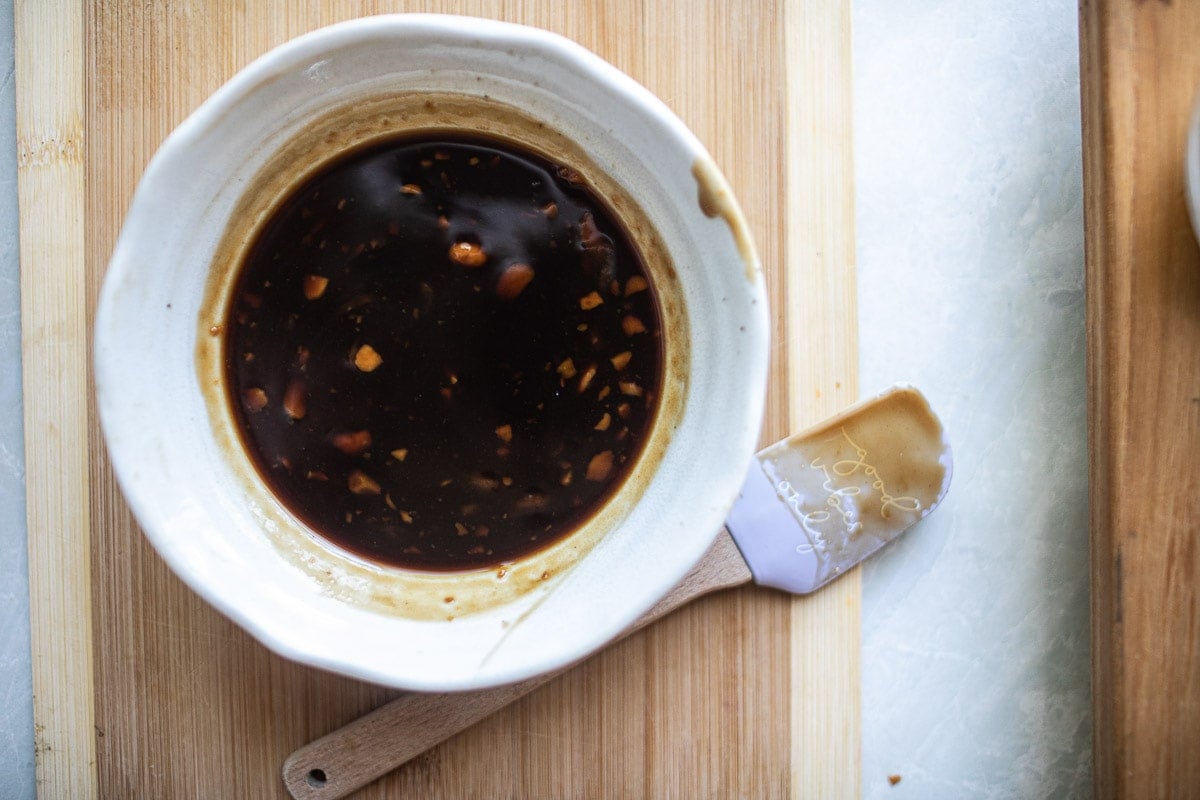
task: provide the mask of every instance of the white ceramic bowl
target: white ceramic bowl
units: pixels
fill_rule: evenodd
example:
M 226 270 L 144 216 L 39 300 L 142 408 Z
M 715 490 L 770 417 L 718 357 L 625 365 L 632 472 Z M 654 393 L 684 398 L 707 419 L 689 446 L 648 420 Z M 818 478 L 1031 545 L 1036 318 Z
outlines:
M 165 141 L 141 179 L 109 268 L 96 317 L 95 372 L 100 416 L 114 469 L 133 511 L 155 548 L 188 585 L 272 649 L 290 658 L 374 682 L 418 690 L 465 690 L 516 681 L 578 660 L 607 642 L 660 599 L 698 561 L 723 522 L 756 444 L 765 392 L 768 328 L 763 279 L 745 224 L 724 180 L 699 142 L 659 100 L 606 62 L 561 37 L 539 30 L 486 20 L 434 15 L 370 17 L 322 29 L 277 48 L 245 68 L 202 105 Z M 652 270 L 667 319 L 668 374 L 652 439 L 631 478 L 587 532 L 503 571 L 427 575 L 374 565 L 330 545 L 298 521 L 267 491 L 236 442 L 220 383 L 220 339 L 208 331 L 221 323 L 237 249 L 286 182 L 339 147 L 400 127 L 449 125 L 504 132 L 546 128 L 528 144 L 577 153 L 591 182 L 626 196 L 622 216 L 671 256 Z

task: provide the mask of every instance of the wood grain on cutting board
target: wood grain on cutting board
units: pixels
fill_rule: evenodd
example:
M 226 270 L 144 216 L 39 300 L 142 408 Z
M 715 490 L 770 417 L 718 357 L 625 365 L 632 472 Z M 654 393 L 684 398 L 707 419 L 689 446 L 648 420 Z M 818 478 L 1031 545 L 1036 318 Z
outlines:
M 31 569 L 52 576 L 57 568 L 45 536 L 74 521 L 70 546 L 90 553 L 95 699 L 62 679 L 36 701 L 47 747 L 68 720 L 54 710 L 69 707 L 96 724 L 94 791 L 112 797 L 279 796 L 281 762 L 291 750 L 386 701 L 393 692 L 296 665 L 271 654 L 182 586 L 141 536 L 116 488 L 90 407 L 90 371 L 85 357 L 96 296 L 124 214 L 143 168 L 165 135 L 238 68 L 287 38 L 341 19 L 393 10 L 451 11 L 530 23 L 562 33 L 601 54 L 653 90 L 696 132 L 732 183 L 757 239 L 776 314 L 772 376 L 763 440 L 773 440 L 855 398 L 855 375 L 849 116 L 849 6 L 847 2 L 606 2 L 284 3 L 184 0 L 167 4 L 95 0 L 62 31 L 18 27 L 18 43 L 33 64 L 17 90 L 20 106 L 46 102 L 60 87 L 38 69 L 41 58 L 81 59 L 85 91 L 53 102 L 82 104 L 84 184 L 40 179 L 35 160 L 22 161 L 22 238 L 44 224 L 35 199 L 61 191 L 82 202 L 84 262 L 64 265 L 86 292 L 81 300 L 36 291 L 45 276 L 58 276 L 46 253 L 23 251 L 24 327 L 29 412 L 85 420 L 74 463 L 40 437 L 28 437 Z M 757 589 L 730 592 L 698 603 L 629 639 L 364 791 L 362 797 L 849 796 L 858 793 L 858 583 L 853 575 L 808 602 Z M 48 795 L 86 796 L 70 780 L 87 780 L 88 769 L 75 752 L 42 751 L 38 774 Z M 35 616 L 35 647 L 48 657 L 35 666 L 43 676 L 57 676 L 71 649 L 56 635 L 66 629 L 86 637 L 86 626 Z M 51 334 L 76 355 L 55 368 L 32 360 L 39 320 L 62 318 Z M 82 496 L 57 504 L 49 474 L 66 469 Z M 69 374 L 49 411 L 29 399 L 56 381 L 64 369 Z M 48 4 L 22 0 L 17 16 L 55 18 Z M 22 133 L 22 151 L 49 130 L 32 121 Z
M 1083 98 L 1092 582 L 1095 791 L 1099 798 L 1200 797 L 1200 251 L 1189 222 L 1183 194 L 1185 139 L 1190 113 L 1200 91 L 1200 3 L 1143 3 L 1089 0 L 1081 4 L 1081 73 Z
M 87 316 L 90 301 L 85 275 L 84 67 L 81 47 L 82 7 L 63 3 L 55 15 L 31 2 L 14 7 L 18 184 L 20 233 L 22 350 L 32 666 L 38 779 L 47 796 L 87 797 L 95 792 L 95 759 L 89 498 L 89 438 L 96 433 L 91 412 Z

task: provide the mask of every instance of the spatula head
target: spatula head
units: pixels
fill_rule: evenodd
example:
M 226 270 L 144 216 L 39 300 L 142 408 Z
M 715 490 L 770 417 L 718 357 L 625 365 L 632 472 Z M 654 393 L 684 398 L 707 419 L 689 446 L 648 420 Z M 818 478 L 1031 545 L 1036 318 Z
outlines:
M 918 389 L 899 385 L 812 428 L 768 447 L 754 457 L 743 488 L 726 523 L 757 583 L 801 594 L 811 592 L 853 567 L 933 511 L 943 499 L 950 483 L 952 468 L 951 450 L 940 421 Z

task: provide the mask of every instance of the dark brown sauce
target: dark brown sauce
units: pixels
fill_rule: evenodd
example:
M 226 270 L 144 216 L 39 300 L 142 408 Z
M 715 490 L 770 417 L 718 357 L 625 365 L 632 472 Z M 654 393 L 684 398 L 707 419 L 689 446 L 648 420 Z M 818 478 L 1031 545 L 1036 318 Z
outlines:
M 305 184 L 276 211 L 252 246 L 238 276 L 224 341 L 226 385 L 246 449 L 277 498 L 312 529 L 350 551 L 386 564 L 426 570 L 472 569 L 508 562 L 555 542 L 585 522 L 622 483 L 648 432 L 659 400 L 663 354 L 660 316 L 644 265 L 617 220 L 571 169 L 490 139 L 399 139 L 345 156 Z

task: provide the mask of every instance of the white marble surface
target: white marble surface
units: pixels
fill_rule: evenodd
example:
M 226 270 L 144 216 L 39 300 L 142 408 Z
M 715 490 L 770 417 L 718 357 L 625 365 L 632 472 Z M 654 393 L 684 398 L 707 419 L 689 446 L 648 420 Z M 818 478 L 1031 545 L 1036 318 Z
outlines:
M 1076 6 L 1068 0 L 998 4 L 982 0 L 857 0 L 854 10 L 861 382 L 864 395 L 901 379 L 919 384 L 943 416 L 956 450 L 956 479 L 944 508 L 869 564 L 864 575 L 864 793 L 867 798 L 1063 798 L 1089 795 L 1090 773 L 1081 193 Z M 33 798 L 34 782 L 23 491 L 11 0 L 0 0 L 0 315 L 0 577 L 0 797 Z
M 995 3 L 988 0 L 859 0 L 855 6 L 855 102 L 861 379 L 864 395 L 896 380 L 911 380 L 924 389 L 944 419 L 956 455 L 956 474 L 945 506 L 865 568 L 863 624 L 864 795 L 868 798 L 1067 798 L 1091 794 L 1081 153 L 1076 3 L 1072 1 Z

